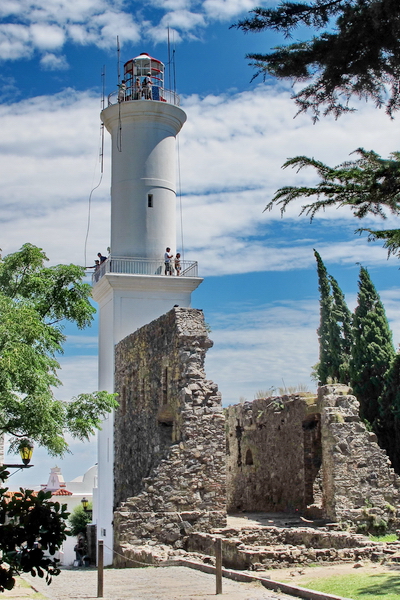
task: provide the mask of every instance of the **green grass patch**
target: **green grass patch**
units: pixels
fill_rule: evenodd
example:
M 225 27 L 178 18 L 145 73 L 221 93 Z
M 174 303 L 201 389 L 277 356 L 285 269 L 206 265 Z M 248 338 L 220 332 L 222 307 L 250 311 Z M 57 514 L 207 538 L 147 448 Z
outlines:
M 39 592 L 35 592 L 30 583 L 22 578 L 17 576 L 16 578 L 16 584 L 12 590 L 5 590 L 1 595 L 2 600 L 15 600 L 15 598 L 18 598 L 18 588 L 24 589 L 24 592 L 22 592 L 23 598 L 26 600 L 49 600 L 46 596 Z M 30 592 L 26 591 L 30 588 Z
M 388 535 L 378 536 L 370 535 L 369 538 L 373 541 L 387 542 L 391 542 L 398 541 L 398 538 L 396 534 L 386 534 Z
M 300 584 L 303 587 L 348 598 L 354 600 L 399 600 L 400 596 L 400 574 L 390 574 L 384 573 L 371 574 L 355 573 L 346 575 L 337 575 L 325 578 L 316 579 L 312 579 Z

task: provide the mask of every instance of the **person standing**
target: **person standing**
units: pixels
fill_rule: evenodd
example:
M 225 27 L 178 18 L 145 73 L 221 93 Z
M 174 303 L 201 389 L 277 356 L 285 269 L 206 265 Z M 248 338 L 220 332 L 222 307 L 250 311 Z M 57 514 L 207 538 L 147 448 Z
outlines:
M 173 256 L 174 255 L 170 254 L 170 249 L 168 246 L 164 255 L 165 273 L 165 275 L 170 275 L 173 273 L 170 271 L 174 270 L 172 268 L 171 258 L 172 260 Z
M 141 99 L 141 86 L 140 79 L 137 77 L 135 81 L 135 88 L 134 99 L 137 100 Z
M 119 84 L 118 85 L 119 90 L 118 91 L 118 102 L 123 102 L 125 99 L 126 89 L 127 89 L 125 80 L 121 80 L 123 81 Z
M 143 79 L 142 86 L 142 92 L 146 100 L 147 99 L 152 99 L 152 90 L 151 73 L 147 73 L 147 76 Z
M 180 253 L 177 253 L 175 259 L 175 267 L 176 275 L 179 276 L 181 272 L 181 265 L 180 261 L 181 257 Z

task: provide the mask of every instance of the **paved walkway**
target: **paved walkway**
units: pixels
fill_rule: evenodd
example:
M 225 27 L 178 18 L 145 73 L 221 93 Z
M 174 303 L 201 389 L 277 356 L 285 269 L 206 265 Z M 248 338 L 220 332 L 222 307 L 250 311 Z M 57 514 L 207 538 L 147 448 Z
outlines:
M 293 596 L 289 596 L 267 590 L 258 583 L 242 583 L 223 578 L 223 594 L 216 596 L 215 591 L 215 576 L 185 567 L 162 567 L 158 568 L 128 569 L 104 569 L 104 599 L 110 600 L 205 600 L 223 598 L 231 600 L 294 600 Z M 92 599 L 97 597 L 97 571 L 93 569 L 66 569 L 58 576 L 54 578 L 50 586 L 38 577 L 24 576 L 24 579 L 30 582 L 36 590 L 52 600 Z M 3 599 L 12 598 L 5 593 Z

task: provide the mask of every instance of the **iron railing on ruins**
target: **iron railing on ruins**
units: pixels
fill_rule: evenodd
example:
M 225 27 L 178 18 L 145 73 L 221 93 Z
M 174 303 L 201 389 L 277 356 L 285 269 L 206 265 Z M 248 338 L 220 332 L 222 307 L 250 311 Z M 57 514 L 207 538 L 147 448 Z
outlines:
M 132 257 L 117 257 L 109 256 L 92 275 L 92 283 L 95 284 L 107 273 L 125 274 L 134 275 L 163 276 L 198 277 L 198 263 L 195 261 L 180 260 L 180 271 L 179 276 L 172 261 L 171 275 L 165 275 L 165 262 L 161 259 L 155 259 Z

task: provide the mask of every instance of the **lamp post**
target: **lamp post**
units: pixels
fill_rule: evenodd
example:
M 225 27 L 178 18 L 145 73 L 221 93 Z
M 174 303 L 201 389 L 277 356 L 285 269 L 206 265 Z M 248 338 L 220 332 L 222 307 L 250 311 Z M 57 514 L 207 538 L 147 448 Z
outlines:
M 89 502 L 84 496 L 81 501 L 82 506 L 85 513 L 89 513 L 88 514 L 90 517 L 92 514 L 92 509 L 88 509 Z
M 20 441 L 18 447 L 19 453 L 23 464 L 6 464 L 0 465 L 6 468 L 11 468 L 19 470 L 33 467 L 35 465 L 29 464 L 32 457 L 34 447 L 32 442 L 26 438 L 25 438 Z

